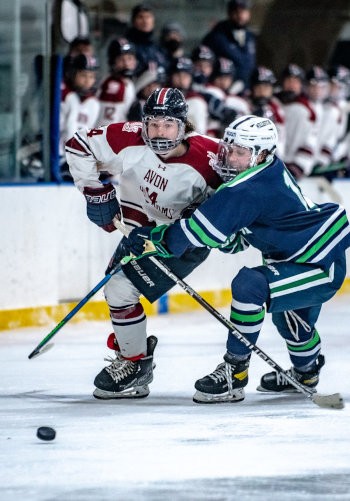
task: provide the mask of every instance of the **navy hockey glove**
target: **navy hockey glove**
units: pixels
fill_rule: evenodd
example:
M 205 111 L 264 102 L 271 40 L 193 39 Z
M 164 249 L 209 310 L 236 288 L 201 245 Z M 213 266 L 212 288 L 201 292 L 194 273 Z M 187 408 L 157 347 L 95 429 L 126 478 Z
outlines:
M 125 256 L 129 256 L 130 254 L 130 247 L 128 243 L 127 237 L 124 236 L 119 243 L 119 244 L 111 259 L 105 272 L 106 276 L 108 274 L 121 263 L 121 261 Z
M 98 188 L 85 187 L 83 193 L 87 202 L 87 216 L 91 221 L 108 232 L 112 232 L 116 229 L 113 223 L 113 218 L 116 217 L 120 220 L 120 207 L 116 195 L 115 189 L 111 183 L 109 183 Z
M 171 257 L 172 255 L 163 241 L 164 233 L 168 227 L 168 224 L 155 227 L 146 227 L 134 228 L 130 233 L 128 237 L 128 244 L 132 254 L 137 257 L 148 255 L 158 255 L 165 258 Z

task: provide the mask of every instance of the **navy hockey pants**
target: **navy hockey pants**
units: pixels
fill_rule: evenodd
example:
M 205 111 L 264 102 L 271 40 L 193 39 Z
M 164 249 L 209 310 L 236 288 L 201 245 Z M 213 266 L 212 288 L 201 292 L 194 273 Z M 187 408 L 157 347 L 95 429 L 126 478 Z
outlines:
M 280 334 L 285 339 L 290 359 L 295 367 L 304 368 L 311 364 L 317 357 L 321 348 L 321 341 L 315 325 L 321 310 L 322 304 L 330 299 L 342 285 L 346 272 L 346 261 L 344 256 L 333 264 L 328 271 L 314 265 L 284 262 L 250 268 L 243 267 L 231 283 L 232 292 L 231 321 L 235 326 L 251 343 L 256 344 L 263 322 L 265 314 L 265 306 L 267 312 L 272 313 L 272 319 Z M 238 355 L 248 354 L 250 350 L 231 333 L 229 333 L 227 343 L 227 350 L 231 353 Z

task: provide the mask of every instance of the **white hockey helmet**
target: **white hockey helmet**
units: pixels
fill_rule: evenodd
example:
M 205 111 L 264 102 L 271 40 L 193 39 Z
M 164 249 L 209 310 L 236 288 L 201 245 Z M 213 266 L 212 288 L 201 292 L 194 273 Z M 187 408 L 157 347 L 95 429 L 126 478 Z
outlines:
M 214 166 L 214 169 L 224 181 L 228 181 L 244 170 L 257 165 L 257 161 L 260 153 L 266 152 L 266 156 L 264 162 L 272 160 L 276 150 L 278 138 L 278 134 L 275 124 L 269 119 L 252 115 L 247 115 L 239 118 L 234 121 L 225 129 L 224 136 L 220 141 L 218 150 L 217 161 Z M 233 144 L 251 150 L 251 155 L 249 163 L 245 169 L 241 169 L 229 163 L 228 158 Z

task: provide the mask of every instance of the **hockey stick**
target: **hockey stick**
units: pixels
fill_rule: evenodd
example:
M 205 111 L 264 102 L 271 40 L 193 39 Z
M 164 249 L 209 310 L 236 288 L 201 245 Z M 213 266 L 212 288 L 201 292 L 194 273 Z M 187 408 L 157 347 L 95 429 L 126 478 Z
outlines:
M 268 355 L 256 345 L 250 342 L 244 335 L 239 332 L 233 324 L 211 305 L 198 293 L 194 289 L 181 279 L 174 274 L 166 265 L 155 257 L 151 255 L 147 257 L 161 270 L 178 285 L 207 311 L 232 332 L 235 337 L 251 350 L 253 351 L 269 365 L 287 380 L 293 386 L 307 397 L 314 403 L 320 407 L 325 408 L 340 409 L 344 408 L 344 402 L 342 396 L 338 393 L 327 395 L 322 395 L 303 385 L 299 381 L 289 374 L 281 367 Z M 118 220 L 114 220 L 115 225 L 125 236 L 128 232 L 122 223 Z M 125 259 L 124 264 L 125 264 L 134 258 L 129 256 Z
M 67 322 L 88 302 L 90 298 L 94 296 L 110 279 L 121 267 L 121 265 L 117 264 L 84 298 L 57 324 L 54 328 L 36 347 L 30 354 L 27 358 L 31 359 L 49 350 L 54 344 L 47 344 Z
M 310 175 L 310 177 L 314 176 L 318 176 L 323 174 L 337 171 L 345 169 L 349 167 L 349 163 L 347 162 L 337 162 L 339 163 L 335 163 L 327 165 L 314 167 Z

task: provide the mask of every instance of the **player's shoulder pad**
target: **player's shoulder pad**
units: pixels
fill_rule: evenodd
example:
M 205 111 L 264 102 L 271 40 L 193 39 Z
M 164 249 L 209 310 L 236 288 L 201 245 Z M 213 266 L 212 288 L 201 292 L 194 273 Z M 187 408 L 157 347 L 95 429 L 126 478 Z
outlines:
M 106 134 L 107 140 L 111 148 L 117 153 L 123 149 L 129 146 L 143 146 L 144 142 L 141 135 L 142 127 L 142 122 L 120 122 L 118 123 L 114 123 L 109 125 L 106 130 Z
M 221 179 L 213 169 L 213 166 L 216 159 L 218 148 L 219 139 L 195 133 L 193 133 L 186 136 L 186 140 L 189 146 L 189 148 L 184 158 L 184 161 L 202 175 L 206 181 L 207 184 L 213 188 L 217 188 L 222 183 Z

